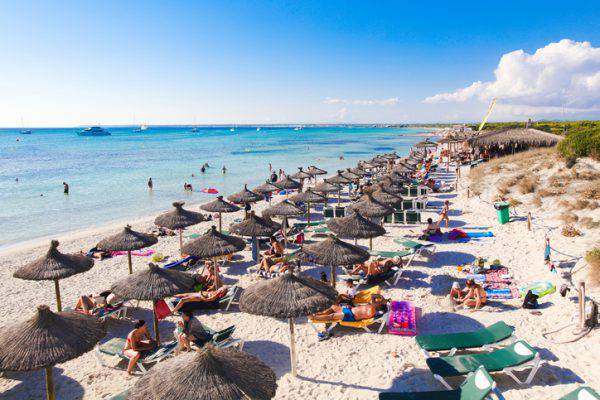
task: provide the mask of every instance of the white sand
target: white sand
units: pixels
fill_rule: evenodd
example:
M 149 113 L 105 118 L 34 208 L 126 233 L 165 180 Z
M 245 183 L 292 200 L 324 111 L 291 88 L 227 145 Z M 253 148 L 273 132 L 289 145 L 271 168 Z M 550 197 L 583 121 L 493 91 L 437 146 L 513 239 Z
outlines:
M 551 215 L 534 215 L 536 224 L 532 232 L 528 231 L 524 219 L 499 226 L 492 206 L 478 198 L 466 198 L 466 192 L 430 196 L 431 205 L 438 208 L 446 197 L 452 204 L 452 227 L 493 230 L 495 237 L 467 243 L 439 243 L 437 253 L 432 259 L 419 259 L 409 268 L 396 288 L 384 290 L 384 295 L 396 300 L 411 295 L 422 314 L 417 323 L 422 334 L 469 330 L 501 320 L 515 326 L 517 336 L 539 349 L 547 364 L 542 367 L 530 387 L 519 387 L 505 374 L 495 374 L 499 387 L 508 399 L 549 399 L 558 398 L 584 383 L 600 390 L 598 333 L 592 334 L 574 343 L 558 345 L 545 340 L 540 333 L 568 322 L 578 308 L 573 299 L 560 297 L 558 293 L 542 298 L 541 317 L 520 308 L 521 300 L 492 301 L 484 310 L 473 313 L 466 311 L 450 312 L 445 296 L 457 274 L 456 264 L 472 261 L 477 256 L 500 260 L 511 269 L 517 282 L 524 284 L 536 280 L 549 280 L 558 283 L 560 278 L 550 273 L 543 262 L 544 231 L 540 226 L 561 226 Z M 258 356 L 274 370 L 278 379 L 277 399 L 375 399 L 380 391 L 392 390 L 409 391 L 441 389 L 441 385 L 433 378 L 413 338 L 384 334 L 369 334 L 356 330 L 336 328 L 331 339 L 320 343 L 314 331 L 304 319 L 297 319 L 297 344 L 300 378 L 291 378 L 289 364 L 287 322 L 242 314 L 234 305 L 229 312 L 211 312 L 200 315 L 200 320 L 215 330 L 236 324 L 236 336 L 245 340 L 245 350 Z M 92 352 L 77 359 L 57 366 L 54 371 L 58 399 L 93 399 L 108 398 L 133 385 L 139 376 L 127 377 L 122 363 L 116 368 L 104 368 L 97 365 Z M 46 251 L 47 243 L 26 249 L 13 249 L 0 253 L 0 277 L 3 287 L 3 304 L 0 310 L 0 321 L 5 325 L 30 317 L 36 304 L 46 303 L 54 306 L 53 285 L 49 282 L 31 282 L 11 278 L 15 269 Z M 116 257 L 99 262 L 89 272 L 61 281 L 63 303 L 71 305 L 80 294 L 103 290 L 127 274 L 126 257 Z M 44 394 L 43 372 L 29 373 L 9 373 L 0 378 L 1 397 L 6 399 L 39 398 Z M 597 238 L 591 231 L 580 238 L 564 238 L 557 228 L 549 233 L 554 247 L 571 256 L 581 256 Z M 104 229 L 68 240 L 68 235 L 60 235 L 62 252 L 73 252 L 90 248 L 108 232 Z M 225 284 L 239 283 L 243 288 L 251 285 L 254 278 L 244 272 L 251 255 L 246 251 L 242 262 L 235 262 L 225 269 Z M 417 232 L 417 227 L 387 226 L 388 234 L 374 240 L 375 249 L 398 249 L 392 239 Z M 178 255 L 178 237 L 161 238 L 155 249 L 175 260 Z M 131 328 L 131 322 L 110 319 L 107 338 L 124 337 Z M 152 320 L 149 308 L 132 309 L 128 317 Z M 160 323 L 163 338 L 171 337 L 175 318 Z M 186 234 L 201 233 L 212 224 L 208 222 L 189 229 Z M 151 225 L 153 218 L 134 223 L 134 229 L 145 230 Z M 143 268 L 148 259 L 134 256 L 134 271 Z M 224 215 L 224 227 L 240 214 Z M 316 276 L 323 268 L 306 271 Z M 451 182 L 454 174 L 440 174 Z M 557 260 L 571 258 L 554 253 Z M 459 184 L 466 188 L 468 182 L 464 177 Z M 461 380 L 453 379 L 451 383 L 456 386 Z

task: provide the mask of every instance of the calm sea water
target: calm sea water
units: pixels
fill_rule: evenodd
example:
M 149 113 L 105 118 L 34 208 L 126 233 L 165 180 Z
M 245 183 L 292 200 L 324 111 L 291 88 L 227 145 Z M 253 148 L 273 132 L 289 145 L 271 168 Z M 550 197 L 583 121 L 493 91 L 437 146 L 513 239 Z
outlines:
M 418 129 L 360 128 L 306 128 L 296 131 L 291 128 L 236 128 L 233 133 L 227 128 L 199 128 L 199 132 L 193 134 L 188 127 L 150 127 L 146 132 L 134 133 L 131 128 L 110 128 L 111 137 L 80 137 L 76 135 L 77 129 L 34 129 L 32 135 L 21 135 L 18 130 L 0 130 L 0 247 L 54 234 L 88 228 L 131 217 L 139 217 L 169 209 L 172 201 L 181 200 L 191 203 L 208 201 L 215 196 L 200 192 L 202 188 L 215 187 L 225 196 L 240 190 L 245 182 L 254 187 L 269 177 L 268 163 L 289 173 L 296 172 L 296 167 L 314 164 L 332 173 L 338 168 L 352 166 L 360 159 L 367 159 L 375 154 L 394 150 L 405 155 L 412 144 L 420 140 L 416 134 L 423 131 Z M 62 181 L 69 182 L 71 193 L 67 196 L 63 194 Z M 190 182 L 195 190 L 191 193 L 183 191 L 184 182 Z M 154 190 L 150 193 L 146 187 L 149 176 L 154 180 Z M 202 175 L 200 168 L 206 161 L 211 167 Z M 226 175 L 220 170 L 224 164 L 227 168 Z

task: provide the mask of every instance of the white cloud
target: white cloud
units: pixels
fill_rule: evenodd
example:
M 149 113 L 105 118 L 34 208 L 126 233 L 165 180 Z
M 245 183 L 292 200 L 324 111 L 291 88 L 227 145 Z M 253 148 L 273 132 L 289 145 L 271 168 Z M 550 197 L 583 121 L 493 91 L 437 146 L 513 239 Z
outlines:
M 532 55 L 520 50 L 504 54 L 494 72 L 495 80 L 487 82 L 476 81 L 467 87 L 447 93 L 441 93 L 426 98 L 423 102 L 429 104 L 449 102 L 464 102 L 473 98 L 487 103 L 494 97 L 498 99 L 498 103 L 510 107 L 513 114 L 569 112 L 573 113 L 595 111 L 600 107 L 600 48 L 595 48 L 588 42 L 580 42 L 564 39 L 558 42 L 551 43 L 537 50 Z
M 396 105 L 400 100 L 396 97 L 393 98 L 383 99 L 382 100 L 364 99 L 363 100 L 359 99 L 347 100 L 349 99 L 332 98 L 328 98 L 323 101 L 323 103 L 328 104 L 343 104 L 363 106 L 376 105 L 385 106 Z

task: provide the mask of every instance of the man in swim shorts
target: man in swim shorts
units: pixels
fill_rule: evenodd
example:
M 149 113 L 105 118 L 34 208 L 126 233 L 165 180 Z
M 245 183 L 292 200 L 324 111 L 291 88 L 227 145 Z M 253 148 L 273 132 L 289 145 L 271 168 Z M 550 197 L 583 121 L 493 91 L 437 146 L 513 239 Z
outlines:
M 335 322 L 339 321 L 350 322 L 355 322 L 375 317 L 379 311 L 383 311 L 387 307 L 388 300 L 380 295 L 373 295 L 372 298 L 371 303 L 354 307 L 346 305 L 334 305 L 328 309 L 315 314 L 310 317 L 315 321 L 328 321 Z

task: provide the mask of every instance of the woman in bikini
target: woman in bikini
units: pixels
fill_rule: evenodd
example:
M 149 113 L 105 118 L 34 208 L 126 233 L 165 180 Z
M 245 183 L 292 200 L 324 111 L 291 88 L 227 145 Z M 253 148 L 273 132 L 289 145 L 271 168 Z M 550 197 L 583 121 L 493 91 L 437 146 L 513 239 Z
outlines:
M 128 334 L 123 352 L 123 354 L 129 358 L 129 361 L 127 369 L 127 373 L 131 375 L 137 362 L 144 352 L 152 351 L 157 347 L 157 343 L 150 335 L 147 329 L 146 322 L 143 320 L 139 320 L 135 322 L 134 329 Z
M 468 279 L 466 282 L 466 287 L 462 291 L 458 285 L 452 287 L 450 294 L 451 301 L 456 304 L 462 304 L 466 307 L 472 307 L 471 313 L 485 305 L 487 300 L 487 295 L 482 285 L 476 283 L 474 279 Z
M 447 199 L 444 203 L 444 207 L 440 213 L 440 217 L 441 217 L 439 222 L 438 225 L 441 225 L 442 221 L 445 221 L 446 228 L 448 228 L 450 223 L 448 215 L 449 211 L 449 202 Z
M 222 287 L 215 291 L 203 291 L 191 293 L 177 294 L 174 297 L 178 298 L 179 300 L 175 307 L 174 307 L 172 311 L 173 313 L 177 312 L 187 303 L 196 302 L 209 303 L 218 302 L 218 300 L 227 294 L 227 287 Z

